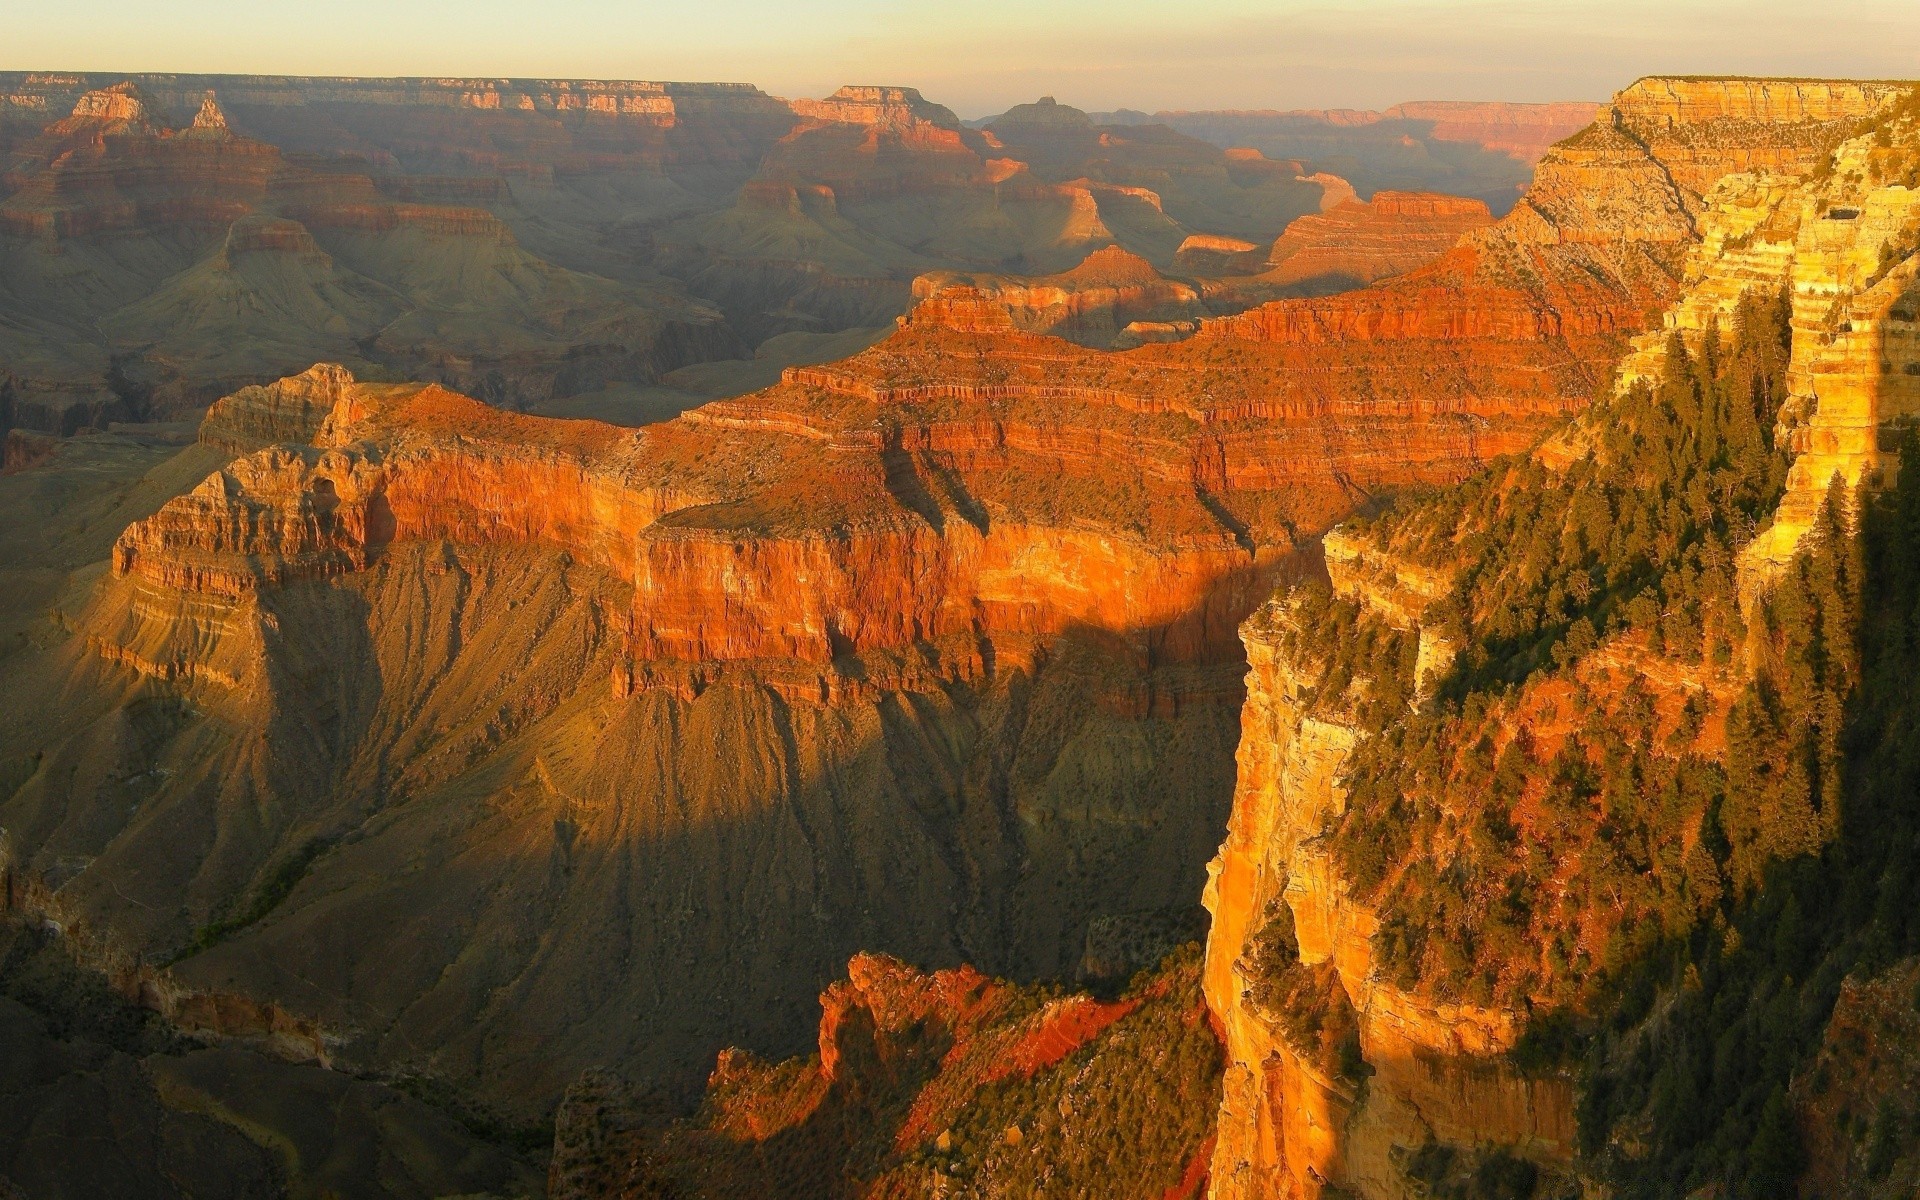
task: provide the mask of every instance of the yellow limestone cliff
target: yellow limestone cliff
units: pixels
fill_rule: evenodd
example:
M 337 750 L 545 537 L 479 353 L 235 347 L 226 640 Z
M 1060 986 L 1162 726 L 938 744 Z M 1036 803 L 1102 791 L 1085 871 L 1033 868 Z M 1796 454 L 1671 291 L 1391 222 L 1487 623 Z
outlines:
M 1891 452 L 1893 430 L 1920 414 L 1920 294 L 1914 250 L 1920 246 L 1920 177 L 1910 151 L 1882 134 L 1861 133 L 1840 143 L 1828 159 L 1804 176 L 1750 169 L 1724 175 L 1708 190 L 1699 223 L 1701 238 L 1688 257 L 1682 300 L 1665 314 L 1664 329 L 1640 338 L 1623 371 L 1628 379 L 1656 373 L 1666 338 L 1677 332 L 1695 346 L 1710 322 L 1726 328 L 1743 293 L 1787 288 L 1792 301 L 1792 396 L 1779 418 L 1796 456 L 1784 500 L 1772 524 L 1749 544 L 1741 560 L 1742 597 L 1749 600 L 1790 561 L 1836 477 L 1849 489 L 1890 484 L 1899 464 Z M 1837 92 L 1825 87 L 1816 93 L 1829 101 Z
M 1348 897 L 1324 842 L 1345 807 L 1340 772 L 1357 738 L 1354 729 L 1308 714 L 1308 693 L 1319 664 L 1301 661 L 1299 641 L 1287 637 L 1291 605 L 1281 596 L 1251 617 L 1242 630 L 1250 665 L 1233 813 L 1226 842 L 1210 867 L 1205 903 L 1214 916 L 1203 983 L 1227 1043 L 1228 1061 L 1209 1195 L 1228 1200 L 1323 1195 L 1331 1185 L 1365 1196 L 1409 1196 L 1401 1163 L 1406 1152 L 1436 1140 L 1469 1146 L 1490 1141 L 1549 1162 L 1570 1160 L 1574 1131 L 1572 1086 L 1561 1078 L 1526 1079 L 1500 1056 L 1522 1032 L 1523 1016 L 1495 1009 L 1426 1002 L 1376 979 L 1370 942 L 1378 924 L 1372 912 Z M 1371 1075 L 1363 1085 L 1325 1069 L 1288 1040 L 1278 1015 L 1254 997 L 1256 968 L 1241 953 L 1281 904 L 1288 908 L 1303 965 L 1331 964 L 1358 1018 L 1360 1046 Z M 1345 595 L 1392 619 L 1404 612 L 1416 620 L 1423 602 L 1420 586 L 1375 590 L 1381 577 L 1355 567 L 1338 541 L 1336 578 Z M 1446 582 L 1422 580 L 1441 593 Z
M 1213 917 L 1204 974 L 1205 994 L 1226 1042 L 1228 1063 L 1209 1186 L 1212 1200 L 1266 1200 L 1333 1195 L 1394 1199 L 1426 1194 L 1405 1170 L 1409 1155 L 1433 1141 L 1468 1150 L 1496 1147 L 1560 1174 L 1573 1169 L 1575 1084 L 1563 1074 L 1523 1075 L 1508 1058 L 1527 1021 L 1523 1012 L 1436 1002 L 1395 987 L 1374 970 L 1375 914 L 1348 894 L 1327 843 L 1345 807 L 1342 770 L 1360 735 L 1312 700 L 1324 652 L 1291 626 L 1293 599 L 1283 591 L 1241 627 L 1250 663 L 1228 837 L 1210 867 L 1205 902 Z M 1779 514 L 1742 556 L 1743 596 L 1764 585 L 1771 569 L 1788 560 L 1836 475 L 1852 486 L 1892 478 L 1889 427 L 1920 414 L 1920 344 L 1914 251 L 1920 240 L 1920 171 L 1859 123 L 1900 103 L 1895 85 L 1772 81 L 1644 80 L 1614 98 L 1611 129 L 1646 148 L 1695 226 L 1680 299 L 1622 365 L 1621 384 L 1657 371 L 1672 333 L 1696 342 L 1710 322 L 1729 323 L 1744 291 L 1790 287 L 1793 301 L 1792 396 L 1779 418 L 1797 456 Z M 1423 611 L 1453 587 L 1444 574 L 1398 561 L 1361 537 L 1336 530 L 1324 542 L 1333 590 L 1399 628 L 1420 630 L 1418 682 L 1443 673 L 1455 649 L 1420 624 Z M 1261 988 L 1260 939 L 1281 924 L 1304 967 L 1329 972 L 1352 1009 L 1363 1066 L 1337 1071 L 1289 1037 L 1286 1016 Z M 1548 463 L 1582 454 L 1577 425 L 1535 451 Z

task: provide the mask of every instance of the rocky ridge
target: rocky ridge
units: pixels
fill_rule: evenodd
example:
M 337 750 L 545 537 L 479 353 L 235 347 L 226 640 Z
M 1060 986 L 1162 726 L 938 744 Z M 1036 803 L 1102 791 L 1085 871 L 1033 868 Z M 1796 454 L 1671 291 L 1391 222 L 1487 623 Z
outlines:
M 1407 987 L 1378 963 L 1383 921 L 1343 877 L 1334 834 L 1347 807 L 1347 766 L 1364 732 L 1319 693 L 1329 651 L 1296 628 L 1293 601 L 1278 598 L 1242 627 L 1251 666 L 1230 835 L 1210 868 L 1207 997 L 1226 1032 L 1229 1060 L 1210 1194 L 1225 1197 L 1349 1194 L 1389 1197 L 1423 1194 L 1430 1164 L 1495 1152 L 1531 1161 L 1528 1178 L 1566 1176 L 1574 1159 L 1572 1079 L 1522 1068 L 1512 1054 L 1527 1024 L 1525 1011 Z M 1911 267 L 1902 134 L 1859 134 L 1863 118 L 1888 123 L 1897 89 L 1875 85 L 1645 80 L 1617 96 L 1610 119 L 1563 143 L 1545 161 L 1533 191 L 1497 229 L 1537 230 L 1562 245 L 1586 243 L 1573 226 L 1592 221 L 1620 192 L 1568 185 L 1601 162 L 1618 171 L 1643 154 L 1664 166 L 1646 174 L 1652 195 L 1666 194 L 1638 219 L 1656 240 L 1683 248 L 1698 229 L 1664 333 L 1648 335 L 1621 369 L 1619 389 L 1658 373 L 1672 336 L 1699 349 L 1709 319 L 1730 330 L 1742 297 L 1791 290 L 1791 392 L 1775 439 L 1796 454 L 1778 515 L 1742 556 L 1742 602 L 1749 605 L 1805 536 L 1830 482 L 1885 481 L 1888 463 L 1867 447 L 1907 413 L 1901 302 Z M 1328 535 L 1325 552 L 1335 596 L 1416 639 L 1414 686 L 1445 674 L 1458 648 L 1459 627 L 1425 614 L 1452 606 L 1455 581 L 1473 564 L 1405 554 L 1365 530 Z M 1569 668 L 1599 695 L 1618 697 L 1623 667 L 1650 708 L 1657 735 L 1678 728 L 1680 709 L 1704 704 L 1707 745 L 1740 683 L 1738 672 L 1665 661 L 1627 644 L 1606 644 Z M 1328 1060 L 1300 1038 L 1298 1017 L 1269 981 L 1326 963 L 1333 975 L 1315 984 L 1354 1012 L 1352 1058 Z M 1536 720 L 1535 739 L 1559 739 L 1550 685 L 1531 682 L 1512 719 Z M 1594 439 L 1576 422 L 1537 452 L 1552 471 L 1593 452 Z M 1876 352 L 1866 362 L 1847 332 L 1862 325 Z M 1873 298 L 1855 309 L 1854 287 Z
M 597 1073 L 575 1085 L 558 1114 L 550 1193 L 556 1200 L 661 1191 L 698 1198 L 755 1193 L 778 1197 L 1018 1196 L 1043 1183 L 1119 1197 L 1188 1200 L 1198 1195 L 1218 1059 L 1198 995 L 1191 947 L 1112 1000 L 1019 987 L 961 968 L 924 974 L 883 956 L 858 955 L 820 998 L 819 1050 L 804 1060 L 772 1064 L 738 1049 L 721 1052 L 698 1116 L 676 1120 L 651 1112 L 612 1076 Z

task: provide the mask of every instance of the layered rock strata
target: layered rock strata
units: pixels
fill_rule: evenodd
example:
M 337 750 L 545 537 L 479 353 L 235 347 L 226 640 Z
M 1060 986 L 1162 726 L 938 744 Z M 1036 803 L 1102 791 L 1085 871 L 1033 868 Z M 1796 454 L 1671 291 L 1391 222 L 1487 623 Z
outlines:
M 914 322 L 937 323 L 960 332 L 1011 331 L 1046 333 L 1091 345 L 1108 346 L 1131 322 L 1190 320 L 1205 315 L 1197 288 L 1162 276 L 1149 262 L 1114 245 L 1093 253 L 1071 270 L 1057 275 L 1025 278 L 937 272 L 914 280 L 916 304 L 911 317 Z
M 735 344 L 715 311 L 654 280 L 622 283 L 590 270 L 573 271 L 528 250 L 500 214 L 528 227 L 500 183 L 504 164 L 397 161 L 394 149 L 416 136 L 450 142 L 489 136 L 485 128 L 408 132 L 423 111 L 394 97 L 329 100 L 325 89 L 257 81 L 232 95 L 166 78 L 93 88 L 68 101 L 72 113 L 15 142 L 0 181 L 0 255 L 8 263 L 0 307 L 9 313 L 3 349 L 14 384 L 13 420 L 58 433 L 105 419 L 176 415 L 247 382 L 263 382 L 327 357 L 438 378 L 510 405 L 593 389 L 612 379 L 651 379 L 690 360 L 725 354 Z M 592 134 L 608 148 L 581 169 L 742 176 L 740 145 L 718 151 L 722 163 L 698 164 L 698 138 L 739 141 L 737 126 L 683 128 L 670 111 L 589 119 L 529 113 L 517 128 L 544 122 L 557 140 Z M 51 104 L 63 94 L 53 80 L 15 80 L 22 95 Z M 778 134 L 763 117 L 756 126 L 754 157 Z M 551 165 L 566 147 L 541 143 L 528 150 Z
M 1448 251 L 1463 236 L 1492 222 L 1485 205 L 1479 201 L 1442 195 L 1381 191 L 1364 203 L 1356 200 L 1295 220 L 1272 246 L 1267 258 L 1268 272 L 1261 278 L 1282 286 L 1306 284 L 1327 291 L 1337 291 L 1405 273 Z
M 806 1036 L 809 998 L 859 948 L 1025 976 L 1071 972 L 1096 918 L 1189 906 L 1228 803 L 1243 621 L 1278 580 L 1312 568 L 1317 535 L 1380 490 L 1449 481 L 1526 444 L 1592 393 L 1648 312 L 1667 303 L 1694 233 L 1684 196 L 1646 187 L 1660 160 L 1602 129 L 1602 145 L 1556 152 L 1527 206 L 1418 272 L 1338 297 L 1294 299 L 1200 325 L 1191 338 L 1111 353 L 1016 329 L 954 328 L 934 306 L 844 363 L 789 369 L 778 385 L 639 430 L 506 414 L 440 385 L 351 383 L 335 369 L 236 394 L 209 414 L 206 442 L 245 454 L 120 538 L 108 577 L 17 663 L 20 698 L 0 732 L 10 790 L 0 809 L 24 870 L 49 881 L 55 916 L 154 958 L 189 952 L 170 971 L 196 990 L 269 999 L 323 1028 L 343 1065 L 418 1069 L 537 1112 L 589 1064 L 628 1060 L 682 1083 L 727 1042 L 789 1048 Z M 1378 1037 L 1437 1038 L 1414 1010 Z
M 1208 1000 L 1224 1032 L 1229 1062 L 1208 1195 L 1217 1197 L 1396 1196 L 1411 1195 L 1405 1156 L 1434 1141 L 1466 1148 L 1493 1144 L 1563 1168 L 1573 1159 L 1573 1088 L 1564 1078 L 1524 1076 L 1503 1057 L 1525 1027 L 1524 1013 L 1428 1000 L 1402 991 L 1377 976 L 1371 942 L 1380 922 L 1367 905 L 1350 898 L 1325 844 L 1345 805 L 1340 775 L 1358 736 L 1355 729 L 1311 712 L 1320 666 L 1299 659 L 1298 638 L 1288 636 L 1288 607 L 1276 600 L 1243 627 L 1250 668 L 1233 813 L 1227 839 L 1210 867 L 1205 901 L 1213 917 L 1204 981 Z M 1332 1069 L 1288 1033 L 1283 1016 L 1257 998 L 1261 969 L 1245 952 L 1283 905 L 1296 938 L 1299 963 L 1332 966 L 1331 985 L 1355 1013 L 1365 1077 Z M 1389 589 L 1376 598 L 1359 573 L 1342 572 L 1342 590 L 1355 600 L 1401 615 L 1422 589 Z

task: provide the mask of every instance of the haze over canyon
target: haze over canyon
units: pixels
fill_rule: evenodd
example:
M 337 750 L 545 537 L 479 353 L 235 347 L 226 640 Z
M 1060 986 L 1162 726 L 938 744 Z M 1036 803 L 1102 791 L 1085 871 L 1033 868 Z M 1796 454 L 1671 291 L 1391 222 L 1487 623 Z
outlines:
M 1378 111 L 1084 112 L 1047 96 L 972 122 L 908 86 L 861 84 L 789 101 L 740 83 L 11 72 L 0 93 L 0 1196 L 1293 1197 L 1907 1196 L 1920 1184 L 1920 816 L 1913 741 L 1920 479 L 1900 470 L 1920 407 L 1920 90 L 1891 81 L 1648 76 L 1597 102 L 1404 102 Z

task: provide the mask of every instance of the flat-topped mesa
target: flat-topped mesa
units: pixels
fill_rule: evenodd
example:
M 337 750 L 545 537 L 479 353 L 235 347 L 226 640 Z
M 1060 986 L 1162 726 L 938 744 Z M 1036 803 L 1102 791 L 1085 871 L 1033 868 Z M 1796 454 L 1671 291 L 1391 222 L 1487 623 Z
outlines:
M 844 124 L 901 128 L 926 124 L 949 130 L 959 130 L 962 124 L 950 109 L 926 100 L 917 89 L 909 87 L 873 85 L 846 85 L 824 99 L 801 98 L 791 101 L 790 106 L 797 115 L 819 121 Z
M 1493 219 L 1483 201 L 1432 193 L 1381 191 L 1365 202 L 1350 200 L 1322 212 L 1297 218 L 1274 243 L 1265 259 L 1268 270 L 1259 280 L 1280 285 L 1309 285 L 1332 291 L 1371 283 L 1421 267 L 1448 251 L 1463 235 L 1491 224 Z
M 1034 277 L 945 272 L 922 275 L 914 281 L 915 306 L 901 323 L 939 326 L 959 332 L 1010 330 L 1051 334 L 1092 345 L 1110 345 L 1130 321 L 1175 321 L 1200 315 L 1200 293 L 1189 284 L 1165 278 L 1149 262 L 1115 245 L 1096 250 L 1073 269 L 1055 275 Z
M 125 75 L 0 72 L 0 96 L 20 106 L 56 107 L 87 90 L 137 87 L 177 111 L 192 111 L 214 89 L 241 108 L 289 108 L 315 104 L 558 113 L 579 112 L 668 126 L 684 115 L 718 110 L 757 115 L 788 113 L 787 105 L 749 84 L 510 78 L 401 78 L 148 73 Z
M 1856 120 L 1873 114 L 1883 103 L 1911 87 L 1907 82 L 1772 78 L 1738 78 L 1651 76 L 1642 78 L 1615 95 L 1610 108 L 1622 122 L 1640 127 L 1655 123 L 1671 128 L 1725 121 L 1783 126 Z
M 1527 161 L 1538 159 L 1551 145 L 1596 118 L 1596 104 L 1579 101 L 1527 103 L 1458 101 L 1417 101 L 1393 105 L 1379 113 L 1381 119 L 1431 122 L 1430 137 L 1440 142 L 1469 142 Z
M 488 78 L 369 78 L 162 74 L 112 75 L 58 75 L 0 72 L 0 110 L 61 113 L 94 92 L 89 106 L 105 107 L 107 92 L 132 90 L 162 112 L 194 114 L 214 92 L 221 115 L 237 133 L 338 162 L 362 157 L 388 166 L 413 157 L 445 164 L 436 168 L 466 177 L 521 177 L 550 181 L 556 177 L 637 168 L 668 171 L 720 169 L 723 176 L 744 174 L 798 121 L 789 105 L 747 84 Z M 204 128 L 190 140 L 207 140 Z

